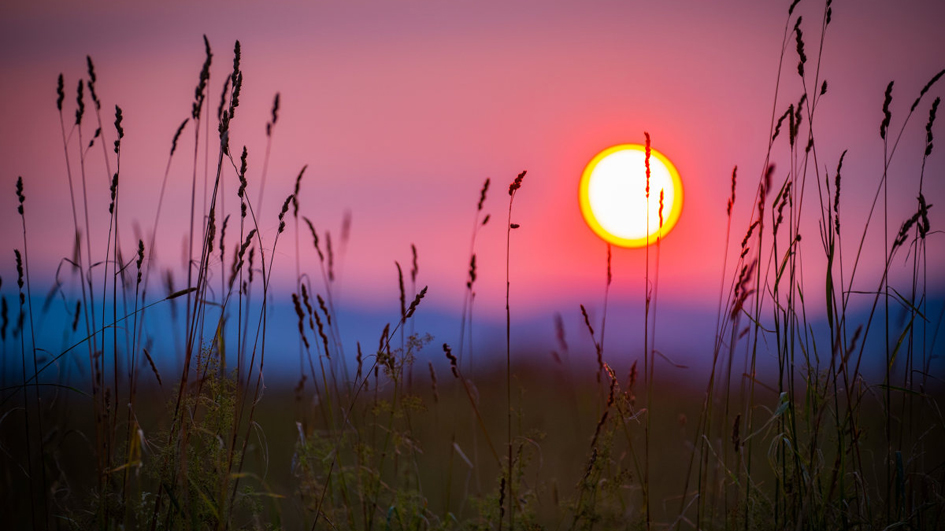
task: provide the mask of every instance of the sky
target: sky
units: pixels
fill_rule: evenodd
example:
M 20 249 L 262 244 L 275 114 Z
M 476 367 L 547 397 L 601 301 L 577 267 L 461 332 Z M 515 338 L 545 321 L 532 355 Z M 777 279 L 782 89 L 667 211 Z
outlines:
M 584 224 L 576 197 L 583 166 L 598 152 L 617 143 L 643 143 L 644 131 L 679 170 L 687 198 L 677 226 L 661 243 L 659 255 L 660 329 L 669 342 L 691 335 L 695 345 L 711 344 L 726 242 L 726 209 L 733 166 L 739 167 L 728 267 L 750 221 L 756 188 L 764 169 L 773 112 L 779 115 L 803 93 L 793 36 L 781 54 L 786 27 L 802 15 L 809 91 L 815 73 L 830 86 L 815 112 L 816 166 L 832 175 L 844 150 L 843 237 L 856 248 L 884 167 L 884 146 L 879 134 L 885 85 L 895 79 L 890 130 L 898 134 L 912 102 L 929 79 L 945 67 L 945 3 L 934 1 L 835 1 L 824 43 L 819 42 L 824 3 L 802 0 L 788 23 L 788 2 L 674 0 L 661 2 L 456 1 L 452 2 L 34 2 L 15 0 L 0 5 L 0 234 L 2 291 L 12 296 L 15 276 L 12 248 L 22 244 L 13 183 L 24 178 L 31 268 L 36 278 L 49 278 L 71 250 L 73 229 L 55 90 L 57 75 L 64 74 L 67 95 L 64 107 L 73 177 L 79 176 L 78 132 L 71 127 L 77 81 L 86 76 L 86 54 L 94 59 L 106 142 L 114 141 L 113 108 L 122 107 L 121 224 L 150 233 L 172 136 L 189 112 L 208 37 L 214 53 L 208 101 L 215 110 L 224 77 L 231 71 L 233 41 L 241 41 L 244 84 L 229 143 L 237 151 L 245 144 L 249 153 L 249 196 L 259 203 L 260 229 L 270 243 L 278 226 L 277 211 L 306 164 L 299 197 L 300 213 L 332 236 L 337 253 L 338 299 L 351 315 L 372 316 L 364 331 L 398 316 L 397 260 L 409 271 L 413 243 L 420 254 L 418 285 L 430 285 L 423 316 L 445 342 L 455 333 L 465 285 L 472 225 L 483 180 L 492 179 L 483 212 L 493 216 L 477 238 L 478 280 L 476 310 L 486 336 L 504 323 L 507 187 L 521 170 L 528 172 L 514 202 L 510 268 L 512 309 L 528 341 L 553 345 L 553 315 L 563 314 L 572 338 L 584 338 L 579 303 L 600 319 L 606 278 L 606 245 Z M 188 226 L 194 143 L 193 123 L 187 125 L 171 164 L 157 247 L 157 261 L 180 271 Z M 915 210 L 929 105 L 945 86 L 933 88 L 906 125 L 890 166 L 889 233 Z M 614 349 L 634 337 L 628 322 L 643 306 L 645 250 L 614 248 L 609 299 Z M 817 189 L 809 181 L 804 272 L 807 292 L 822 293 L 824 259 L 817 235 Z M 92 226 L 107 227 L 108 177 L 97 145 L 85 164 Z M 295 283 L 295 232 L 291 225 L 275 252 L 274 282 L 284 300 Z M 881 224 L 868 231 L 857 289 L 874 289 L 883 268 Z M 939 149 L 926 161 L 924 191 L 930 203 L 945 203 L 945 159 Z M 264 188 L 260 195 L 267 123 L 275 93 L 281 96 Z M 781 180 L 790 164 L 786 138 L 780 136 L 771 153 Z M 235 173 L 226 167 L 223 192 L 228 213 L 237 208 Z M 945 245 L 929 243 L 929 272 L 945 270 Z M 313 272 L 317 258 L 304 231 L 300 263 Z M 122 229 L 125 255 L 135 253 L 133 230 Z M 93 254 L 104 255 L 103 229 L 93 232 Z M 342 246 L 340 234 L 345 213 L 351 213 L 350 239 Z M 198 156 L 198 201 L 202 201 L 204 152 Z M 930 272 L 930 289 L 942 292 L 945 276 Z M 95 127 L 90 116 L 81 131 L 86 144 Z M 943 217 L 934 207 L 930 214 L 933 229 Z M 903 258 L 893 279 L 906 278 Z M 812 301 L 809 312 L 822 315 L 822 304 Z

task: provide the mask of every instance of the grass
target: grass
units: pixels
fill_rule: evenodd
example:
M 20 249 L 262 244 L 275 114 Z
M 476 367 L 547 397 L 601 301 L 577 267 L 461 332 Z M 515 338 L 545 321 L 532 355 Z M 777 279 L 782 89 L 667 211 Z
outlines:
M 712 365 L 701 389 L 681 382 L 671 369 L 654 376 L 659 353 L 656 343 L 660 234 L 651 260 L 646 250 L 643 339 L 626 376 L 615 373 L 618 347 L 604 348 L 604 331 L 612 272 L 610 247 L 600 324 L 580 307 L 598 359 L 594 367 L 573 365 L 561 318 L 556 321 L 558 349 L 552 356 L 511 350 L 512 231 L 528 228 L 512 222 L 512 205 L 526 172 L 511 179 L 507 225 L 506 364 L 476 364 L 472 336 L 477 234 L 487 222 L 487 178 L 476 202 L 458 344 L 437 346 L 414 325 L 428 289 L 418 289 L 419 253 L 413 246 L 409 291 L 399 262 L 400 313 L 369 346 L 358 343 L 356 354 L 343 351 L 331 235 L 317 230 L 299 198 L 304 166 L 284 201 L 275 234 L 264 238 L 260 226 L 263 185 L 255 204 L 245 191 L 253 174 L 264 182 L 280 107 L 275 95 L 261 169 L 251 169 L 249 149 L 235 149 L 228 125 L 236 118 L 243 78 L 237 41 L 215 117 L 208 102 L 213 56 L 208 40 L 190 115 L 173 135 L 164 184 L 181 135 L 191 122 L 196 142 L 192 161 L 190 239 L 184 271 L 164 270 L 152 259 L 165 187 L 161 187 L 153 232 L 127 246 L 126 215 L 120 208 L 122 109 L 115 107 L 114 133 L 103 125 L 93 62 L 77 86 L 74 123 L 67 125 L 63 76 L 56 90 L 76 245 L 49 293 L 67 306 L 72 322 L 63 324 L 64 348 L 51 352 L 38 345 L 34 322 L 49 313 L 30 279 L 29 176 L 16 182 L 22 240 L 15 244 L 17 287 L 12 310 L 2 292 L 3 391 L 0 412 L 3 512 L 12 528 L 60 529 L 786 529 L 936 529 L 945 525 L 945 423 L 940 408 L 943 386 L 932 365 L 941 318 L 932 314 L 926 241 L 933 236 L 923 182 L 940 98 L 927 102 L 943 73 L 933 76 L 902 119 L 896 118 L 892 82 L 886 90 L 879 130 L 885 156 L 871 211 L 853 247 L 841 231 L 843 153 L 818 152 L 814 116 L 827 91 L 819 62 L 833 12 L 828 0 L 818 24 L 820 49 L 808 59 L 801 18 L 790 5 L 783 36 L 780 64 L 794 60 L 803 89 L 784 110 L 780 76 L 774 97 L 768 146 L 753 199 L 736 204 L 733 169 L 719 298 Z M 895 221 L 888 216 L 889 166 L 914 113 L 929 108 L 919 188 L 914 216 Z M 269 312 L 273 296 L 292 300 L 297 324 L 300 375 L 292 391 L 275 387 L 263 398 Z M 100 145 L 111 198 L 108 227 L 90 227 L 86 161 Z M 860 279 L 857 274 L 870 226 L 878 224 L 881 193 L 884 266 L 881 278 Z M 276 293 L 271 286 L 273 265 L 285 230 L 295 243 L 295 293 Z M 150 353 L 157 334 L 174 337 L 181 356 L 174 375 L 161 374 Z M 824 293 L 805 291 L 804 260 L 826 260 Z M 742 210 L 751 216 L 729 269 L 732 220 Z M 315 273 L 301 268 L 300 242 L 310 242 L 318 256 Z M 897 289 L 889 277 L 907 253 L 908 289 Z M 864 283 L 873 286 L 866 314 L 851 299 Z M 186 305 L 170 329 L 153 312 L 176 311 Z M 873 382 L 863 372 L 881 357 L 882 380 Z M 87 142 L 86 91 L 97 123 Z M 204 158 L 204 205 L 197 203 L 201 154 Z M 802 220 L 815 219 L 820 233 L 800 235 Z M 93 257 L 92 239 L 105 237 L 105 255 Z M 777 361 L 774 374 L 759 369 L 767 358 Z M 412 370 L 423 359 L 429 371 Z

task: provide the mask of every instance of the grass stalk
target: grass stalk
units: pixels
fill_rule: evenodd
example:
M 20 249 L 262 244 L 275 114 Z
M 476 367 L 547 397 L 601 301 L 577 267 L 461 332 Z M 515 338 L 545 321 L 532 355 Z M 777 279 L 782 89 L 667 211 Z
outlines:
M 509 188 L 509 208 L 507 225 L 506 244 L 506 359 L 507 425 L 508 470 L 506 481 L 506 486 L 508 490 L 509 531 L 514 531 L 514 511 L 515 503 L 513 479 L 513 443 L 512 420 L 511 377 L 511 323 L 510 300 L 510 268 L 511 230 L 519 228 L 519 224 L 513 224 L 511 220 L 512 214 L 512 207 L 517 190 L 521 187 L 526 171 L 522 171 L 515 179 Z M 501 528 L 501 516 L 500 518 L 500 530 Z
M 35 406 L 39 440 L 39 468 L 41 492 L 38 500 L 44 529 L 48 529 L 49 525 L 47 496 L 48 490 L 46 475 L 46 457 L 44 444 L 45 434 L 43 427 L 43 406 L 39 388 L 37 350 L 32 305 L 29 260 L 24 204 L 25 200 L 22 177 L 18 177 L 16 188 L 18 199 L 18 211 L 21 221 L 23 240 L 23 250 L 22 263 L 19 251 L 15 252 L 18 274 L 18 285 L 20 292 L 20 311 L 22 315 L 24 305 L 28 304 L 28 319 L 30 330 L 32 360 L 34 369 L 33 384 L 36 402 Z M 24 388 L 24 412 L 28 454 L 32 448 L 29 432 L 29 405 L 28 394 Z M 25 346 L 25 341 L 22 337 L 26 332 L 21 326 L 21 360 L 23 364 L 23 379 L 25 384 L 26 359 L 23 350 Z M 23 280 L 24 276 L 26 281 L 26 294 L 23 293 Z M 30 483 L 32 488 L 32 470 L 30 476 Z

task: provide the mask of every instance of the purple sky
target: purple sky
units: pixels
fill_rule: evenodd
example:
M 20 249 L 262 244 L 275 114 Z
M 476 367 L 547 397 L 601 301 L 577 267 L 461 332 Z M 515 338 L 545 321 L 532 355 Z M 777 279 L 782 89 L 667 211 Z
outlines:
M 345 210 L 352 213 L 351 239 L 339 266 L 345 303 L 397 312 L 397 282 L 394 260 L 409 264 L 411 242 L 420 250 L 420 285 L 430 284 L 429 305 L 458 312 L 465 282 L 471 224 L 482 181 L 490 176 L 493 185 L 484 209 L 494 217 L 479 236 L 478 313 L 497 317 L 504 312 L 504 259 L 508 185 L 523 168 L 529 172 L 515 202 L 512 276 L 514 308 L 526 316 L 550 323 L 553 312 L 573 313 L 579 302 L 598 309 L 604 288 L 605 246 L 583 223 L 577 204 L 577 183 L 584 165 L 600 150 L 617 143 L 642 143 L 644 130 L 680 170 L 687 200 L 676 230 L 662 243 L 660 295 L 668 306 L 714 309 L 718 297 L 731 169 L 739 165 L 738 197 L 733 218 L 732 255 L 745 230 L 766 151 L 788 2 L 729 1 L 603 2 L 201 2 L 14 2 L 0 5 L 0 248 L 0 271 L 7 294 L 15 277 L 11 248 L 21 244 L 13 190 L 17 175 L 25 177 L 32 268 L 49 272 L 71 251 L 72 222 L 55 98 L 56 76 L 65 73 L 67 128 L 73 115 L 76 82 L 85 75 L 85 54 L 95 60 L 107 142 L 115 139 L 112 108 L 123 107 L 125 135 L 121 165 L 124 226 L 137 223 L 149 232 L 172 135 L 189 111 L 203 55 L 202 33 L 209 37 L 214 54 L 209 103 L 215 110 L 235 39 L 242 41 L 244 86 L 231 138 L 233 148 L 249 147 L 250 198 L 258 198 L 267 122 L 274 93 L 281 92 L 281 114 L 274 133 L 260 228 L 271 243 L 278 209 L 303 165 L 309 164 L 300 195 L 301 212 L 337 239 Z M 845 245 L 854 250 L 882 172 L 884 147 L 878 133 L 885 85 L 895 79 L 891 131 L 897 134 L 919 89 L 945 65 L 945 3 L 934 1 L 836 1 L 821 59 L 818 52 L 823 3 L 804 0 L 796 10 L 803 18 L 809 85 L 817 67 L 830 85 L 815 114 L 817 166 L 833 175 L 841 152 L 846 149 L 842 206 Z M 940 83 L 922 102 L 907 126 L 890 169 L 890 232 L 914 211 L 929 106 L 945 85 Z M 180 268 L 193 162 L 193 130 L 189 124 L 173 161 L 158 247 L 163 264 Z M 804 272 L 808 293 L 822 293 L 823 261 L 817 230 L 817 193 L 812 160 L 805 207 Z M 614 249 L 614 306 L 642 304 L 644 250 Z M 108 185 L 99 146 L 86 163 L 93 225 L 107 228 Z M 799 98 L 802 90 L 793 37 L 784 56 L 777 114 Z M 882 266 L 880 225 L 868 234 L 858 289 L 874 289 Z M 940 148 L 927 160 L 925 194 L 931 203 L 945 205 L 945 159 Z M 289 231 L 277 250 L 276 274 L 285 280 L 294 277 L 294 235 Z M 779 183 L 790 164 L 783 134 L 772 151 Z M 944 270 L 945 252 L 936 234 L 929 245 L 929 271 Z M 225 173 L 228 210 L 237 205 L 232 169 Z M 303 234 L 303 263 L 312 264 L 315 256 Z M 126 256 L 134 253 L 133 231 L 124 230 Z M 77 137 L 70 146 L 74 172 L 78 171 Z M 930 284 L 941 290 L 944 277 L 931 273 Z M 104 228 L 92 250 L 104 253 Z M 940 208 L 932 209 L 932 227 L 940 226 Z M 83 131 L 86 143 L 94 127 L 89 117 Z M 199 159 L 202 193 L 203 153 Z

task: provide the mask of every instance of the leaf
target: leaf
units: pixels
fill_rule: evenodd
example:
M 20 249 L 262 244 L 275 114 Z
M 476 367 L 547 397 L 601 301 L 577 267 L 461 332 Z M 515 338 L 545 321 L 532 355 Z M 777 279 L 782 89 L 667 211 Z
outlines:
M 882 389 L 887 389 L 913 395 L 920 397 L 926 397 L 928 396 L 924 393 L 910 389 L 898 386 L 884 384 L 880 384 L 879 387 Z
M 790 405 L 787 392 L 781 392 L 779 398 L 779 404 L 773 416 L 777 417 L 783 414 L 787 410 Z
M 675 362 L 667 356 L 658 350 L 653 351 L 666 361 L 676 368 L 681 369 L 685 369 L 690 368 L 686 365 L 680 364 Z
M 902 294 L 897 291 L 894 287 L 890 286 L 889 289 L 893 292 L 896 297 L 906 309 L 916 314 L 920 318 L 924 321 L 929 322 L 925 315 Z
M 461 449 L 458 444 L 454 440 L 453 446 L 456 451 L 470 469 L 473 469 L 473 465 L 472 463 Z
M 912 328 L 914 321 L 910 319 L 898 339 L 895 347 L 892 353 L 889 358 L 888 368 L 892 368 L 894 364 L 899 352 L 906 337 L 910 332 Z

